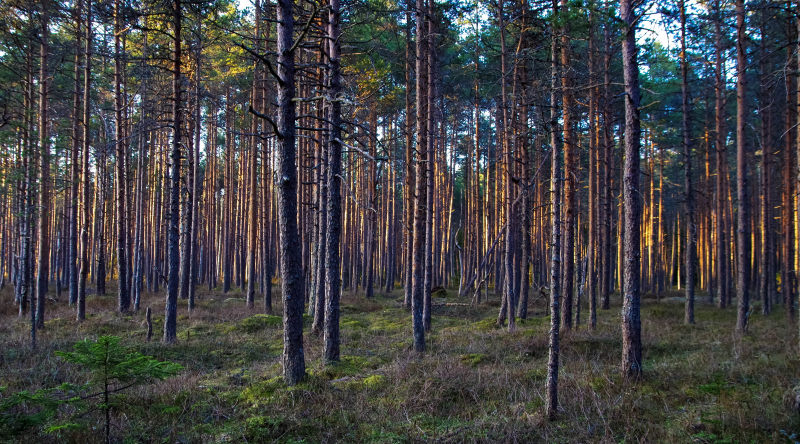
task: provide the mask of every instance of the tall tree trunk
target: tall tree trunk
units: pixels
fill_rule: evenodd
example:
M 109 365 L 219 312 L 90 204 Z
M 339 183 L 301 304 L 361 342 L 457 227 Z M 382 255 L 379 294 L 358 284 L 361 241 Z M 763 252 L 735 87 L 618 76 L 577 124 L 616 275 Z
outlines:
M 328 177 L 328 214 L 326 240 L 326 267 L 325 274 L 326 282 L 324 333 L 324 355 L 326 362 L 335 362 L 340 360 L 339 316 L 339 307 L 341 288 L 340 268 L 341 264 L 340 243 L 342 222 L 341 209 L 341 161 L 342 156 L 341 133 L 341 97 L 340 48 L 340 0 L 329 0 L 329 8 L 327 29 L 328 39 L 328 51 L 330 59 L 329 95 L 332 99 L 329 104 Z
M 305 364 L 302 333 L 303 325 L 304 287 L 298 226 L 296 148 L 295 126 L 296 112 L 294 100 L 295 96 L 295 49 L 293 45 L 294 22 L 293 11 L 293 2 L 289 0 L 278 0 L 277 48 L 278 56 L 278 132 L 280 147 L 278 151 L 278 216 L 280 241 L 281 281 L 283 300 L 284 347 L 283 354 L 284 377 L 287 384 L 293 385 L 301 381 L 305 375 Z
M 781 220 L 783 239 L 781 274 L 781 291 L 787 319 L 790 323 L 794 318 L 794 295 L 800 293 L 796 291 L 795 256 L 795 244 L 799 239 L 795 237 L 794 210 L 796 199 L 794 192 L 800 177 L 794 176 L 795 172 L 797 147 L 793 147 L 792 135 L 796 123 L 793 118 L 792 111 L 796 106 L 797 97 L 793 82 L 795 76 L 785 75 L 786 107 L 784 122 L 785 137 L 782 153 L 783 170 L 782 185 L 782 207 Z M 794 63 L 794 48 L 787 48 L 787 65 Z M 792 24 L 790 18 L 787 28 L 787 34 L 791 34 Z
M 771 154 L 773 150 L 771 134 L 772 116 L 772 108 L 768 105 L 771 88 L 767 87 L 769 64 L 767 41 L 768 10 L 761 10 L 760 15 L 760 51 L 762 55 L 760 70 L 760 104 L 759 114 L 761 118 L 761 150 L 762 154 L 761 171 L 761 201 L 760 205 L 761 219 L 760 239 L 761 243 L 759 263 L 760 278 L 759 283 L 759 298 L 762 302 L 762 315 L 769 315 L 773 301 L 771 290 L 775 275 L 773 267 L 774 250 L 772 240 L 771 187 Z
M 625 25 L 622 45 L 623 69 L 625 92 L 625 107 L 624 214 L 625 218 L 624 237 L 624 276 L 622 322 L 623 347 L 621 368 L 624 376 L 636 378 L 642 374 L 642 357 L 640 303 L 640 251 L 639 247 L 641 210 L 639 200 L 640 121 L 639 115 L 640 95 L 635 29 L 636 17 L 632 0 L 620 0 L 620 15 Z
M 611 44 L 611 37 L 608 23 L 604 28 L 603 70 L 603 137 L 603 171 L 601 191 L 603 195 L 602 240 L 602 263 L 601 270 L 602 274 L 601 285 L 601 308 L 607 311 L 610 307 L 610 294 L 613 289 L 612 242 L 612 218 L 614 213 L 612 203 L 612 183 L 611 176 L 613 152 L 612 145 L 612 118 L 610 110 L 611 101 L 610 90 Z
M 737 56 L 737 126 L 736 130 L 737 148 L 737 297 L 737 321 L 736 330 L 741 333 L 747 330 L 749 311 L 750 235 L 748 190 L 745 137 L 745 113 L 746 76 L 745 35 L 746 31 L 745 23 L 744 0 L 736 0 L 737 38 L 736 44 Z
M 561 37 L 561 83 L 562 89 L 564 161 L 565 166 L 564 189 L 564 199 L 565 213 L 563 243 L 563 293 L 562 326 L 566 331 L 571 330 L 573 322 L 572 317 L 572 309 L 574 288 L 575 225 L 577 177 L 577 154 L 573 125 L 573 108 L 575 104 L 570 71 L 572 65 L 570 51 L 571 42 L 569 36 L 569 30 L 565 22 Z M 569 0 L 561 0 L 561 6 L 566 14 L 569 7 Z
M 550 283 L 550 318 L 548 366 L 546 384 L 546 414 L 550 420 L 554 420 L 557 414 L 558 406 L 559 341 L 560 319 L 560 281 L 561 243 L 560 199 L 559 184 L 562 179 L 560 172 L 560 149 L 558 149 L 557 128 L 558 123 L 557 106 L 558 67 L 556 55 L 557 47 L 557 40 L 555 32 L 551 39 L 551 75 L 550 108 L 550 129 L 551 169 L 550 185 L 551 223 L 550 267 L 549 273 Z M 554 16 L 557 11 L 557 2 L 553 0 Z
M 419 148 L 426 150 L 425 175 L 425 209 L 424 242 L 423 325 L 426 332 L 431 330 L 431 300 L 433 272 L 433 252 L 434 233 L 433 218 L 435 209 L 434 198 L 434 179 L 436 160 L 434 148 L 435 140 L 434 105 L 435 88 L 434 69 L 434 37 L 432 21 L 433 9 L 433 0 L 428 0 L 426 12 L 426 34 L 424 40 L 427 72 L 426 79 L 426 88 L 427 111 L 425 115 L 425 129 L 427 133 L 426 144 L 424 148 Z
M 123 101 L 121 85 L 122 79 L 122 68 L 121 36 L 122 30 L 120 20 L 120 0 L 115 0 L 114 7 L 114 79 L 115 137 L 116 159 L 115 202 L 117 237 L 116 242 L 117 247 L 118 291 L 118 311 L 124 313 L 129 311 L 131 302 L 128 282 L 127 263 L 127 214 L 125 208 L 125 197 L 127 186 L 125 182 L 125 170 L 126 146 L 129 142 L 124 138 L 123 117 Z
M 92 71 L 92 0 L 86 0 L 86 47 L 83 68 L 83 143 L 81 159 L 83 174 L 83 225 L 81 229 L 81 275 L 78 284 L 78 296 L 77 319 L 79 323 L 86 318 L 86 282 L 91 264 L 89 258 L 89 230 L 91 222 L 91 211 L 92 189 L 90 181 L 91 175 L 89 168 L 89 125 L 91 117 L 91 93 Z
M 727 268 L 728 261 L 726 244 L 725 211 L 724 207 L 725 197 L 723 186 L 724 182 L 725 144 L 724 123 L 724 94 L 725 85 L 722 78 L 722 42 L 721 19 L 718 15 L 715 19 L 715 101 L 715 141 L 717 169 L 715 187 L 716 209 L 716 273 L 718 304 L 720 308 L 726 308 L 728 295 Z M 715 0 L 715 10 L 720 12 L 720 1 Z
M 796 48 L 797 58 L 797 79 L 795 84 L 796 90 L 796 113 L 797 123 L 800 124 L 800 15 L 797 18 L 797 30 L 796 34 L 797 40 Z M 796 131 L 796 148 L 798 152 L 797 158 L 798 163 L 800 163 L 800 127 Z M 800 189 L 800 175 L 798 175 L 798 183 L 796 189 Z M 800 307 L 800 291 L 798 291 L 798 304 Z M 789 305 L 794 305 L 793 301 L 790 298 Z M 800 196 L 797 196 L 798 204 L 800 204 Z M 795 250 L 800 252 L 800 245 Z M 798 171 L 800 171 L 800 165 L 798 165 Z M 800 7 L 800 2 L 798 2 L 798 7 Z
M 427 146 L 427 86 L 426 82 L 427 72 L 425 64 L 425 9 L 423 0 L 416 0 L 416 9 L 415 13 L 416 25 L 416 124 L 417 139 L 415 183 L 415 212 L 413 232 L 412 261 L 412 318 L 414 341 L 414 349 L 418 352 L 423 352 L 425 348 L 425 335 L 423 319 L 424 282 L 426 203 L 427 198 L 426 183 L 426 165 L 427 157 L 425 153 Z
M 194 139 L 192 160 L 189 165 L 189 173 L 191 180 L 191 184 L 189 191 L 190 212 L 189 213 L 191 222 L 189 236 L 190 251 L 188 261 L 189 265 L 188 290 L 188 309 L 190 312 L 194 309 L 195 301 L 195 293 L 198 267 L 197 262 L 199 256 L 198 252 L 199 204 L 201 196 L 196 196 L 199 177 L 198 173 L 200 136 L 202 131 L 201 124 L 201 89 L 200 85 L 201 59 L 201 50 L 202 46 L 199 42 L 195 54 L 195 86 L 194 131 Z
M 173 56 L 172 80 L 173 94 L 172 100 L 173 136 L 170 156 L 171 160 L 170 191 L 170 210 L 168 232 L 168 287 L 165 308 L 164 333 L 163 342 L 168 343 L 174 343 L 177 338 L 176 329 L 177 303 L 179 288 L 179 258 L 180 174 L 183 104 L 181 78 L 181 64 L 182 50 L 181 46 L 182 14 L 182 7 L 181 0 L 173 0 L 172 23 L 174 49 Z
M 247 278 L 246 301 L 248 309 L 253 309 L 255 301 L 256 261 L 257 241 L 257 229 L 261 226 L 258 222 L 258 206 L 259 208 L 257 177 L 260 136 L 260 129 L 258 121 L 254 115 L 251 121 L 251 149 L 249 166 L 250 172 L 249 191 L 248 226 L 247 257 Z M 255 107 L 261 105 L 261 71 L 260 63 L 256 62 L 254 68 L 253 90 L 251 106 Z M 262 24 L 260 0 L 256 0 L 254 5 L 255 11 L 255 48 L 257 52 L 261 53 L 261 28 Z
M 688 84 L 688 64 L 686 58 L 686 21 L 685 0 L 680 0 L 681 46 L 680 58 L 681 80 L 682 114 L 682 133 L 684 164 L 684 206 L 687 235 L 685 251 L 685 274 L 686 278 L 685 291 L 685 304 L 684 323 L 694 325 L 695 273 L 694 259 L 696 242 L 696 229 L 694 217 L 694 198 L 692 186 L 692 180 L 691 137 L 689 123 L 690 114 Z
M 49 12 L 50 4 L 49 0 L 41 0 L 40 57 L 39 92 L 39 167 L 38 226 L 38 250 L 37 257 L 38 263 L 36 289 L 37 300 L 36 307 L 36 328 L 44 328 L 45 303 L 48 286 L 50 255 L 50 230 L 49 226 L 50 210 L 50 152 L 48 127 L 49 123 L 48 115 L 49 107 L 48 96 L 49 74 L 48 67 L 49 35 Z
M 412 11 L 411 0 L 407 0 L 408 4 L 405 11 L 406 23 L 405 36 L 406 40 L 405 55 L 405 166 L 404 213 L 405 253 L 404 280 L 404 306 L 410 309 L 413 293 L 412 269 L 413 255 L 413 238 L 415 190 L 415 178 L 413 140 L 414 121 L 411 97 L 412 91 L 411 74 L 412 70 L 411 55 L 412 50 L 411 41 L 411 9 Z
M 598 89 L 596 85 L 594 55 L 595 30 L 593 9 L 595 5 L 591 4 L 589 14 L 589 40 L 588 44 L 589 60 L 589 81 L 590 85 L 589 98 L 589 151 L 588 228 L 588 233 L 586 275 L 588 279 L 589 321 L 589 328 L 594 330 L 596 326 L 597 285 L 596 272 L 597 257 L 599 252 L 597 238 L 598 231 L 597 222 L 597 181 L 599 162 L 598 150 L 597 109 L 597 96 Z
M 516 329 L 515 317 L 514 266 L 513 258 L 514 254 L 514 234 L 517 229 L 513 213 L 513 169 L 514 163 L 511 150 L 511 125 L 508 118 L 507 67 L 507 51 L 505 37 L 504 1 L 500 0 L 498 4 L 498 25 L 500 33 L 501 59 L 501 99 L 503 131 L 502 146 L 506 171 L 504 199 L 506 223 L 507 227 L 505 236 L 504 261 L 505 285 L 503 294 L 505 301 L 502 305 L 506 307 L 506 312 L 501 314 L 501 318 L 508 316 L 508 331 L 512 332 Z
M 82 92 L 81 87 L 81 66 L 82 20 L 83 0 L 77 0 L 74 12 L 74 18 L 76 30 L 75 39 L 74 87 L 72 118 L 72 143 L 70 163 L 69 239 L 67 265 L 67 273 L 69 281 L 69 302 L 71 306 L 77 303 L 78 296 L 77 256 L 78 236 L 77 230 L 78 220 L 78 193 L 79 177 L 78 154 L 81 146 L 80 129 Z

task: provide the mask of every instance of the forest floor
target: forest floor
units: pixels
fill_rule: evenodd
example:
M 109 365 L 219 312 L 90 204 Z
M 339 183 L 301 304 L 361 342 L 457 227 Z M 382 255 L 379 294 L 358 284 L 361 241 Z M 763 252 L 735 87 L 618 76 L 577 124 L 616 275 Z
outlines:
M 749 333 L 741 339 L 734 335 L 735 308 L 722 310 L 698 301 L 695 326 L 683 326 L 683 305 L 676 291 L 660 301 L 647 297 L 643 302 L 644 379 L 634 383 L 620 379 L 621 334 L 618 296 L 612 299 L 612 309 L 598 312 L 598 329 L 590 332 L 585 325 L 561 336 L 560 413 L 557 420 L 549 423 L 543 416 L 549 321 L 544 297 L 531 302 L 528 320 L 519 320 L 514 334 L 496 327 L 497 302 L 471 307 L 455 297 L 434 298 L 432 331 L 427 337 L 427 351 L 422 357 L 411 351 L 411 314 L 402 307 L 402 289 L 370 300 L 346 292 L 342 302 L 342 363 L 326 367 L 321 360 L 322 338 L 308 334 L 309 319 L 304 336 L 308 378 L 296 387 L 286 387 L 281 379 L 282 319 L 246 310 L 242 294 L 200 291 L 197 310 L 189 317 L 181 300 L 177 344 L 166 346 L 159 343 L 163 314 L 163 295 L 147 295 L 141 306 L 153 308 L 154 342 L 145 342 L 144 311 L 124 316 L 114 313 L 115 295 L 88 298 L 86 323 L 76 324 L 73 311 L 63 301 L 49 304 L 45 328 L 39 332 L 39 351 L 29 352 L 28 321 L 17 318 L 10 288 L 0 293 L 0 386 L 3 394 L 87 380 L 87 374 L 53 354 L 58 350 L 69 350 L 76 341 L 105 334 L 121 336 L 123 343 L 155 358 L 179 362 L 186 368 L 174 378 L 129 390 L 113 400 L 111 436 L 118 442 L 420 442 L 528 441 L 564 442 L 798 442 L 800 416 L 792 405 L 800 385 L 800 358 L 797 351 L 797 330 L 780 308 L 765 318 L 754 308 Z M 28 432 L 24 441 L 100 441 L 102 417 L 82 417 L 91 427 L 48 435 L 41 430 Z

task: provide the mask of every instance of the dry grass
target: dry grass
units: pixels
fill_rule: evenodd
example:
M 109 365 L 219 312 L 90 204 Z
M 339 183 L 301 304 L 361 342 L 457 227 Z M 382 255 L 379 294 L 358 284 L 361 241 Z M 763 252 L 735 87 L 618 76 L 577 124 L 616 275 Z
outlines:
M 40 350 L 28 352 L 27 320 L 18 318 L 8 288 L 0 294 L 0 386 L 11 392 L 86 380 L 81 370 L 61 361 L 53 354 L 84 338 L 113 333 L 145 353 L 184 364 L 186 369 L 180 376 L 122 394 L 114 410 L 112 434 L 120 441 L 175 442 L 323 442 L 506 441 L 589 442 L 697 442 L 786 441 L 800 430 L 800 416 L 792 409 L 793 389 L 800 384 L 796 329 L 779 311 L 766 318 L 754 313 L 749 334 L 740 339 L 733 334 L 735 312 L 699 304 L 696 326 L 682 326 L 682 305 L 674 300 L 645 299 L 642 316 L 646 375 L 638 383 L 619 379 L 620 337 L 618 308 L 598 313 L 598 330 L 581 329 L 562 335 L 561 412 L 557 421 L 547 422 L 542 416 L 549 321 L 543 299 L 530 308 L 535 316 L 519 323 L 515 334 L 493 327 L 497 307 L 435 306 L 427 353 L 420 357 L 411 351 L 410 315 L 401 307 L 401 291 L 371 300 L 346 293 L 342 306 L 342 363 L 325 367 L 321 361 L 321 338 L 306 334 L 307 381 L 287 389 L 279 377 L 282 336 L 279 319 L 247 311 L 241 293 L 219 294 L 201 290 L 197 309 L 189 316 L 181 303 L 177 345 L 145 342 L 144 312 L 128 316 L 114 314 L 114 296 L 89 298 L 87 322 L 78 325 L 70 308 L 63 302 L 49 304 L 46 328 L 40 332 Z M 100 418 L 88 418 L 90 427 L 58 437 L 39 433 L 28 435 L 27 441 L 97 441 Z M 159 336 L 163 314 L 163 295 L 147 295 L 141 306 L 153 308 L 155 337 Z

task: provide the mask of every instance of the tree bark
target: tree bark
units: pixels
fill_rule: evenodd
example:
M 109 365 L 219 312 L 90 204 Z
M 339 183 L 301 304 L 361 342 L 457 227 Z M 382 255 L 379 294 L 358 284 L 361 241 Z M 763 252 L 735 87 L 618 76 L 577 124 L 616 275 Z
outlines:
M 746 77 L 745 35 L 746 31 L 745 23 L 744 0 L 736 0 L 737 32 L 736 50 L 737 54 L 737 126 L 736 130 L 737 146 L 737 199 L 738 203 L 737 214 L 737 319 L 736 331 L 743 334 L 747 329 L 749 313 L 750 257 L 750 236 L 748 188 L 745 137 L 745 124 L 746 106 L 745 102 L 746 86 Z
M 295 63 L 293 2 L 289 0 L 279 0 L 277 4 L 278 8 L 277 44 L 278 60 L 278 130 L 279 134 L 278 167 L 278 216 L 280 241 L 281 283 L 284 306 L 283 311 L 284 337 L 283 364 L 285 382 L 290 385 L 295 385 L 305 377 L 305 365 L 302 334 L 303 326 L 304 285 L 301 261 L 301 249 L 298 228 L 296 148 L 295 143 L 295 126 L 296 112 L 294 100 L 295 96 Z
M 72 145 L 70 163 L 70 191 L 69 214 L 69 239 L 67 263 L 67 272 L 69 283 L 69 302 L 71 306 L 77 303 L 78 293 L 77 258 L 78 235 L 77 231 L 78 219 L 78 205 L 79 163 L 78 156 L 81 145 L 80 130 L 82 92 L 81 87 L 81 68 L 82 18 L 83 0 L 77 0 L 74 13 L 74 18 L 76 30 L 75 37 L 74 88 L 72 119 Z
M 172 103 L 173 135 L 170 158 L 171 162 L 170 187 L 170 210 L 168 232 L 168 286 L 166 298 L 163 343 L 174 343 L 177 338 L 176 329 L 177 303 L 179 288 L 179 251 L 180 174 L 183 100 L 182 95 L 181 63 L 182 51 L 181 45 L 182 15 L 182 7 L 181 0 L 173 0 L 172 8 L 173 53 L 172 83 L 173 91 Z
M 685 304 L 684 323 L 689 324 L 694 324 L 695 280 L 695 264 L 694 259 L 696 243 L 696 228 L 694 218 L 694 198 L 692 184 L 691 136 L 689 122 L 690 115 L 688 84 L 688 64 L 686 58 L 686 21 L 685 0 L 680 0 L 681 46 L 680 58 L 681 80 L 682 114 L 682 134 L 684 162 L 684 208 L 687 233 L 685 256 L 686 281 L 685 286 Z
M 35 309 L 36 328 L 44 328 L 44 322 L 46 294 L 48 290 L 48 282 L 50 258 L 50 230 L 49 225 L 50 215 L 50 168 L 49 121 L 48 117 L 49 105 L 48 99 L 49 77 L 48 62 L 49 40 L 49 0 L 41 0 L 40 59 L 39 88 L 39 185 L 38 208 L 38 248 L 37 257 L 38 263 L 36 289 L 37 300 Z
M 127 214 L 125 208 L 125 197 L 127 186 L 125 182 L 125 170 L 126 146 L 128 141 L 124 139 L 123 118 L 123 101 L 121 85 L 122 79 L 122 68 L 121 36 L 122 30 L 120 20 L 120 0 L 115 0 L 114 5 L 114 82 L 115 134 L 115 143 L 116 155 L 115 170 L 116 174 L 115 183 L 115 202 L 117 237 L 116 242 L 117 249 L 118 289 L 118 312 L 125 313 L 129 311 L 131 302 L 128 282 L 127 263 Z
M 329 104 L 328 177 L 328 214 L 326 240 L 326 265 L 325 276 L 326 282 L 324 333 L 324 355 L 326 362 L 335 362 L 340 360 L 339 315 L 339 306 L 341 289 L 340 266 L 341 262 L 340 249 L 341 227 L 341 161 L 342 156 L 341 135 L 341 97 L 340 48 L 340 0 L 329 0 L 329 8 L 327 29 L 328 37 L 328 49 L 330 60 L 329 96 L 332 100 Z
M 571 330 L 573 324 L 572 313 L 574 286 L 574 264 L 576 195 L 577 153 L 576 149 L 572 118 L 573 107 L 575 106 L 570 73 L 571 60 L 569 30 L 565 23 L 561 38 L 561 83 L 562 89 L 564 162 L 565 166 L 564 189 L 564 199 L 565 213 L 563 243 L 563 290 L 562 329 Z M 564 13 L 568 11 L 568 0 L 561 0 L 561 5 Z
M 415 188 L 415 212 L 413 232 L 412 279 L 412 320 L 414 340 L 414 349 L 418 352 L 423 352 L 425 348 L 425 334 L 423 318 L 424 281 L 426 204 L 427 197 L 426 184 L 427 141 L 427 124 L 426 120 L 428 110 L 426 84 L 427 71 L 425 65 L 425 9 L 423 0 L 416 0 L 416 9 L 415 13 L 416 23 L 416 128 L 417 136 L 415 174 L 416 183 Z
M 551 421 L 556 418 L 558 407 L 558 380 L 560 351 L 559 346 L 560 314 L 560 261 L 561 243 L 560 199 L 559 184 L 562 179 L 560 172 L 560 152 L 558 148 L 557 131 L 558 119 L 556 103 L 557 102 L 558 68 L 556 55 L 557 47 L 557 40 L 555 32 L 551 40 L 551 75 L 550 108 L 550 136 L 551 162 L 550 195 L 551 240 L 550 251 L 550 319 L 548 365 L 546 384 L 546 414 Z M 557 11 L 557 2 L 553 0 L 554 16 Z
M 620 0 L 620 14 L 625 26 L 622 47 L 624 83 L 625 87 L 625 106 L 624 215 L 625 219 L 624 236 L 624 276 L 622 322 L 623 349 L 621 370 L 624 377 L 637 378 L 642 374 L 642 357 L 640 303 L 640 251 L 639 247 L 641 210 L 639 200 L 640 121 L 639 115 L 640 97 L 636 40 L 635 32 L 636 18 L 632 0 Z

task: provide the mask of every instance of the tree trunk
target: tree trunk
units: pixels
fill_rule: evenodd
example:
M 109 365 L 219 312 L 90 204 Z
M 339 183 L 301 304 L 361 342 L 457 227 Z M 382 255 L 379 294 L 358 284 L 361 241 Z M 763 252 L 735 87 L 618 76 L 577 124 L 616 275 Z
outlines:
M 283 300 L 284 347 L 283 356 L 284 377 L 288 385 L 295 385 L 305 377 L 305 365 L 302 334 L 303 326 L 304 285 L 301 261 L 301 249 L 297 221 L 298 216 L 297 199 L 297 178 L 295 136 L 295 126 L 296 112 L 294 100 L 295 96 L 295 49 L 293 45 L 294 20 L 293 13 L 293 2 L 288 0 L 278 0 L 278 10 L 277 43 L 278 61 L 278 133 L 280 146 L 278 152 L 278 216 L 280 241 L 281 281 Z
M 128 282 L 127 265 L 127 214 L 125 208 L 125 197 L 127 186 L 125 182 L 125 170 L 126 146 L 129 142 L 124 138 L 123 119 L 123 100 L 121 87 L 122 75 L 122 55 L 120 42 L 122 30 L 120 20 L 120 0 L 115 0 L 114 7 L 114 84 L 115 134 L 116 159 L 115 166 L 116 177 L 115 182 L 115 192 L 116 196 L 115 203 L 117 236 L 116 243 L 117 247 L 118 291 L 118 312 L 125 313 L 129 311 L 131 302 Z
M 691 137 L 689 123 L 690 114 L 688 84 L 688 64 L 686 58 L 686 40 L 685 33 L 686 21 L 685 0 L 680 0 L 681 46 L 680 60 L 681 78 L 682 118 L 682 132 L 684 163 L 684 207 L 687 230 L 685 253 L 685 274 L 686 278 L 685 289 L 685 304 L 684 323 L 694 325 L 695 273 L 694 259 L 696 242 L 696 228 L 694 218 L 694 197 L 692 187 L 692 180 Z
M 747 329 L 749 313 L 750 257 L 750 237 L 748 189 L 745 138 L 745 110 L 746 78 L 745 35 L 746 31 L 745 23 L 744 0 L 736 0 L 737 38 L 736 44 L 737 56 L 737 126 L 736 130 L 737 146 L 737 263 L 737 332 L 744 333 Z
M 548 367 L 546 383 L 546 414 L 551 421 L 556 418 L 558 406 L 559 341 L 560 319 L 560 264 L 561 240 L 560 201 L 559 184 L 562 179 L 560 172 L 560 149 L 558 149 L 557 131 L 558 119 L 556 101 L 557 103 L 558 68 L 556 55 L 557 47 L 557 40 L 554 32 L 551 42 L 550 129 L 551 169 L 550 185 L 551 221 L 550 270 L 550 319 Z M 557 11 L 557 2 L 553 0 L 554 15 Z
M 427 146 L 427 86 L 426 82 L 427 72 L 425 64 L 425 9 L 423 0 L 416 0 L 416 101 L 417 143 L 415 173 L 416 182 L 415 187 L 415 212 L 413 232 L 412 278 L 412 318 L 414 341 L 414 349 L 418 352 L 423 352 L 425 348 L 425 334 L 423 318 L 424 281 L 426 204 L 427 197 L 426 184 L 426 167 L 427 157 L 425 153 Z
M 576 195 L 577 154 L 572 118 L 573 107 L 575 106 L 570 73 L 571 63 L 569 30 L 565 23 L 561 38 L 561 83 L 562 89 L 564 161 L 565 166 L 564 189 L 564 199 L 565 213 L 563 243 L 563 295 L 562 328 L 568 331 L 573 327 L 572 310 L 574 287 L 574 264 Z M 561 6 L 566 14 L 568 8 L 568 0 L 561 0 Z
M 433 252 L 434 233 L 433 218 L 435 209 L 434 202 L 434 178 L 436 162 L 434 147 L 435 140 L 434 105 L 435 92 L 434 87 L 434 38 L 432 20 L 433 8 L 432 1 L 428 1 L 425 24 L 427 29 L 424 40 L 427 74 L 425 78 L 426 84 L 425 88 L 427 104 L 425 116 L 425 129 L 427 133 L 426 144 L 422 149 L 426 150 L 425 159 L 425 206 L 424 245 L 423 308 L 423 325 L 426 332 L 431 330 L 431 314 L 432 308 L 431 299 L 433 272 Z
M 170 209 L 168 233 L 168 287 L 165 308 L 164 333 L 163 342 L 168 343 L 174 343 L 177 338 L 176 329 L 177 303 L 179 288 L 179 248 L 180 174 L 182 127 L 182 108 L 183 102 L 181 84 L 181 52 L 182 7 L 181 0 L 173 0 L 173 10 L 172 25 L 174 48 L 172 64 L 173 68 L 172 77 L 173 95 L 172 100 L 173 136 L 171 149 L 170 204 Z
M 38 250 L 37 257 L 38 263 L 36 289 L 36 328 L 44 328 L 45 303 L 48 286 L 50 255 L 50 231 L 49 227 L 50 213 L 50 165 L 49 124 L 48 113 L 49 109 L 48 96 L 49 74 L 48 67 L 49 35 L 49 0 L 41 0 L 40 57 L 39 92 L 39 166 L 38 227 Z
M 78 296 L 77 256 L 78 236 L 77 230 L 78 220 L 78 194 L 79 176 L 78 155 L 81 145 L 80 131 L 81 109 L 81 58 L 82 20 L 83 0 L 77 0 L 74 13 L 74 18 L 76 30 L 75 39 L 74 87 L 72 118 L 72 143 L 70 163 L 69 239 L 67 265 L 67 272 L 69 283 L 69 306 L 76 304 Z
M 624 237 L 624 276 L 622 322 L 623 347 L 621 368 L 624 377 L 638 378 L 642 372 L 642 357 L 640 303 L 640 251 L 639 247 L 641 210 L 639 200 L 640 121 L 639 116 L 640 95 L 635 27 L 635 14 L 632 0 L 620 0 L 620 15 L 625 25 L 622 46 L 624 85 L 625 85 L 625 107 L 624 214 L 625 218 Z
M 727 304 L 727 290 L 728 286 L 727 277 L 727 266 L 728 262 L 726 244 L 725 213 L 724 207 L 725 195 L 723 188 L 724 164 L 725 160 L 724 107 L 724 98 L 725 88 L 722 77 L 722 35 L 720 17 L 715 17 L 715 50 L 716 54 L 715 61 L 715 141 L 717 170 L 715 187 L 716 207 L 716 277 L 718 301 L 719 308 L 725 308 Z M 715 0 L 715 10 L 720 11 L 719 0 Z
M 326 282 L 324 333 L 324 355 L 326 362 L 335 362 L 340 360 L 339 307 L 341 288 L 340 268 L 341 264 L 340 243 L 342 222 L 341 209 L 341 164 L 342 160 L 341 129 L 341 96 L 340 49 L 340 0 L 329 0 L 329 8 L 327 28 L 330 63 L 329 84 L 329 95 L 332 99 L 329 104 L 328 177 L 328 214 L 326 240 L 326 265 L 325 276 Z

